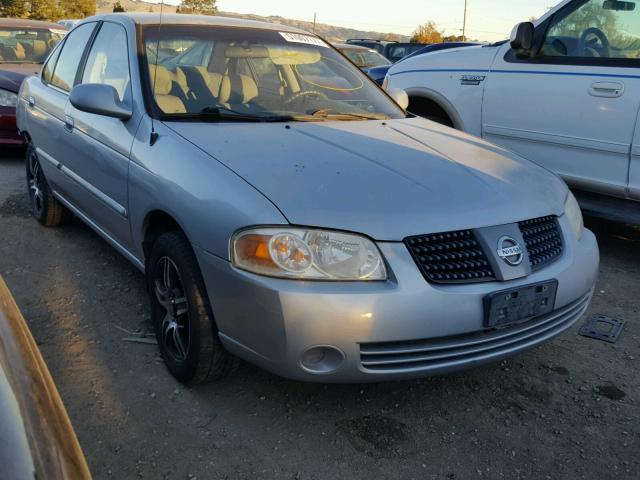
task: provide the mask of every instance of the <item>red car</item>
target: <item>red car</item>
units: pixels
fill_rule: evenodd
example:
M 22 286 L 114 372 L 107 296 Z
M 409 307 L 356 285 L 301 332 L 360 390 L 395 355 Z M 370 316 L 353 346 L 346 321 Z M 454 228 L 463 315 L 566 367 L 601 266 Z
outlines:
M 63 38 L 67 31 L 66 27 L 56 24 L 29 20 L 0 18 L 0 146 L 21 145 L 25 142 L 18 133 L 15 118 L 15 111 L 19 90 L 23 80 L 28 76 L 39 73 L 42 65 L 55 45 Z

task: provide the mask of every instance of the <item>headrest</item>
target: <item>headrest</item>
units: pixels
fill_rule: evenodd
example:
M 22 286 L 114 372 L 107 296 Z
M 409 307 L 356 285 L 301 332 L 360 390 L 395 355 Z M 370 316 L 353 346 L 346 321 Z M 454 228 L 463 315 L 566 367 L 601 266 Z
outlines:
M 152 85 L 154 85 L 154 95 L 168 95 L 172 91 L 174 76 L 166 67 L 159 65 L 150 65 L 150 77 Z
M 46 41 L 42 40 L 35 40 L 33 41 L 34 55 L 40 56 L 43 55 L 47 52 L 47 45 Z
M 195 69 L 197 71 L 208 88 L 214 96 L 218 96 L 220 90 L 223 77 L 220 73 L 214 72 L 209 72 L 206 67 L 200 66 L 196 66 Z
M 220 102 L 234 104 L 245 104 L 258 96 L 258 88 L 255 82 L 252 78 L 245 75 L 231 75 L 223 77 L 219 95 Z

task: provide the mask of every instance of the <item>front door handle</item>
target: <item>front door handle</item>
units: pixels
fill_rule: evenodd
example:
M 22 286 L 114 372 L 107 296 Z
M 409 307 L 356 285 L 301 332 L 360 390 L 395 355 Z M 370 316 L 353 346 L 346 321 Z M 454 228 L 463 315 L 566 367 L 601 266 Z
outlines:
M 28 104 L 30 108 L 34 108 L 36 104 L 36 101 L 34 97 L 33 96 L 29 96 L 28 99 Z
M 624 92 L 624 84 L 617 82 L 596 82 L 591 85 L 589 90 L 589 94 L 596 97 L 617 98 L 622 96 Z
M 65 121 L 64 123 L 65 129 L 69 131 L 69 132 L 73 131 L 74 127 L 74 122 L 73 118 L 69 116 L 65 116 Z

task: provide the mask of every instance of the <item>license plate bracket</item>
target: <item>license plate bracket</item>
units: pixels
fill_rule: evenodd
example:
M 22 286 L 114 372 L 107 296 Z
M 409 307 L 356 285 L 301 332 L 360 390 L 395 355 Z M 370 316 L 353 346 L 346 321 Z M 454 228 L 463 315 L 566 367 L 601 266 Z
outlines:
M 528 320 L 534 317 L 545 315 L 552 312 L 554 308 L 558 286 L 557 279 L 493 293 L 484 298 L 484 305 L 485 315 L 484 324 L 485 328 L 502 327 Z

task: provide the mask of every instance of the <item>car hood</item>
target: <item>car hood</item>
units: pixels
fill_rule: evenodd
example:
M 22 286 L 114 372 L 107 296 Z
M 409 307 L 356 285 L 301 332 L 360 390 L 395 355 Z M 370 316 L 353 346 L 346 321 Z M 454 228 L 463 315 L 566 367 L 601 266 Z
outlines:
M 10 90 L 16 93 L 18 92 L 23 81 L 27 77 L 39 73 L 42 67 L 40 64 L 20 64 L 0 63 L 0 87 L 6 89 Z
M 274 124 L 168 122 L 170 128 L 228 167 L 265 195 L 292 224 L 330 228 L 364 233 L 377 240 L 399 241 L 408 236 L 510 223 L 552 214 L 562 215 L 568 188 L 556 175 L 485 141 L 420 118 L 402 120 Z
M 428 52 L 414 56 L 410 56 L 395 64 L 391 67 L 388 73 L 391 77 L 417 71 L 430 71 L 449 70 L 453 72 L 474 72 L 479 73 L 488 71 L 500 49 L 499 46 L 491 46 L 479 45 L 477 46 L 468 46 Z

